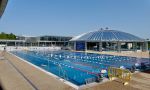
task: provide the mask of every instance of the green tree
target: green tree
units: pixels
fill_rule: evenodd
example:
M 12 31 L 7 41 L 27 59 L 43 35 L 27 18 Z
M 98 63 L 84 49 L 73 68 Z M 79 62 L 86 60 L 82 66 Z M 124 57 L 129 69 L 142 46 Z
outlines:
M 0 34 L 0 39 L 6 39 L 15 40 L 16 39 L 16 35 L 15 35 L 12 33 L 9 34 L 2 32 Z

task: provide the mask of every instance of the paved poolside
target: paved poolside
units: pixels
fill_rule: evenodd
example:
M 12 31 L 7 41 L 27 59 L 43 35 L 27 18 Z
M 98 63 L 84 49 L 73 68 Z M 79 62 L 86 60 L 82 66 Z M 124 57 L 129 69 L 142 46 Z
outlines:
M 70 85 L 65 84 L 59 80 L 49 75 L 34 67 L 30 65 L 29 64 L 22 61 L 12 55 L 5 53 L 5 57 L 7 57 L 3 60 L 0 60 L 0 80 L 1 84 L 4 88 L 6 90 L 32 90 L 36 89 L 41 90 L 73 90 L 75 89 L 69 86 Z M 133 74 L 132 79 L 129 84 L 129 85 L 124 86 L 119 80 L 111 81 L 91 87 L 87 86 L 87 88 L 82 90 L 149 90 L 150 86 L 150 73 L 135 73 L 137 74 Z M 10 64 L 12 63 L 13 65 Z M 13 67 L 15 66 L 16 68 Z M 17 71 L 16 69 L 17 67 Z M 19 73 L 18 71 L 19 69 Z
M 128 85 L 124 86 L 123 83 L 122 85 L 120 80 L 115 80 L 111 82 L 107 82 L 103 84 L 95 86 L 96 87 L 91 87 L 87 89 L 83 89 L 86 90 L 149 90 L 150 88 L 150 72 L 149 74 L 145 73 L 138 73 L 136 74 L 135 74 L 132 76 L 132 80 L 130 81 Z
M 42 90 L 73 90 L 73 88 L 67 85 L 62 82 L 61 82 L 55 78 L 52 77 L 45 73 L 30 65 L 9 54 L 7 53 L 6 52 L 5 57 L 8 59 L 2 60 L 0 62 L 1 62 L 0 65 L 0 73 L 3 73 L 0 75 L 0 79 L 2 83 L 2 84 L 6 89 L 7 90 L 35 90 L 33 89 Z M 10 64 L 11 61 L 15 67 L 17 67 L 18 70 L 29 80 L 30 80 L 30 82 L 37 88 L 35 88 L 31 85 L 30 85 L 29 81 L 25 80 L 23 80 L 24 78 L 21 74 L 14 70 L 14 67 L 11 65 Z M 16 85 L 13 84 L 18 84 L 18 86 Z M 27 87 L 31 87 L 32 88 L 27 88 Z M 15 76 L 18 75 L 17 77 Z
M 24 88 L 24 90 L 33 90 L 34 89 L 21 75 L 10 65 L 8 61 L 4 60 L 1 60 L 0 63 L 0 79 L 2 83 L 1 83 L 3 88 L 7 90 L 14 90 L 19 89 L 17 90 Z
M 149 58 L 149 52 L 148 51 L 146 52 L 141 52 L 127 51 L 116 52 L 112 51 L 102 51 L 104 52 L 92 51 L 88 50 L 85 52 L 91 53 L 104 54 L 114 55 L 125 56 L 129 56 L 141 58 Z M 82 52 L 84 51 L 80 51 L 78 52 Z

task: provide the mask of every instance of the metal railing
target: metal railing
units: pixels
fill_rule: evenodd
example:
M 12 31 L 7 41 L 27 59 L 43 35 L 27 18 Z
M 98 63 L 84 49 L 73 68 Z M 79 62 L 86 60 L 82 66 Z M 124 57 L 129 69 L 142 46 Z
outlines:
M 121 80 L 125 86 L 126 85 L 127 85 L 131 79 L 131 72 L 130 71 L 126 69 L 122 69 L 113 67 L 109 67 L 108 70 L 108 76 L 110 80 L 114 80 L 112 79 L 117 78 L 121 79 Z

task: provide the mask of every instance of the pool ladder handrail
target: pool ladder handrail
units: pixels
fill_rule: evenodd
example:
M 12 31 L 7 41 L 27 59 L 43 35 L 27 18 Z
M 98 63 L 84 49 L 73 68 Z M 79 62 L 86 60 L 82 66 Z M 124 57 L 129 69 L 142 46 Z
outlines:
M 114 78 L 118 78 L 122 80 L 120 81 L 122 81 L 124 85 L 127 85 L 128 83 L 131 79 L 131 73 L 128 69 L 124 69 L 113 67 L 109 67 L 108 70 L 108 75 L 110 80 L 114 80 Z
M 68 80 L 67 74 L 67 75 L 65 70 L 63 70 L 62 66 L 60 64 L 58 66 L 59 67 L 59 76 L 60 76 L 60 72 L 62 71 L 62 73 L 63 75 L 62 75 L 63 79 Z M 60 71 L 60 70 L 62 70 Z

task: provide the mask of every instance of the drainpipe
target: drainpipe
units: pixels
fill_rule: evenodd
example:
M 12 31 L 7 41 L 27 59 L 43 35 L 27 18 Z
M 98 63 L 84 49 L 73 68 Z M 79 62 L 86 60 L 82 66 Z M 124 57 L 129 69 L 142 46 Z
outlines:
M 74 49 L 76 52 L 76 40 L 74 43 Z
M 85 51 L 87 51 L 87 42 L 85 40 Z
M 99 51 L 102 52 L 102 42 L 99 42 Z
M 121 42 L 118 41 L 117 43 L 118 51 L 119 52 L 121 52 Z

